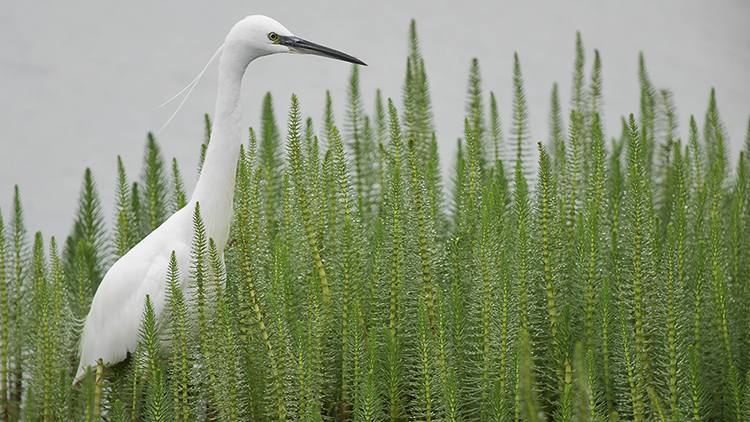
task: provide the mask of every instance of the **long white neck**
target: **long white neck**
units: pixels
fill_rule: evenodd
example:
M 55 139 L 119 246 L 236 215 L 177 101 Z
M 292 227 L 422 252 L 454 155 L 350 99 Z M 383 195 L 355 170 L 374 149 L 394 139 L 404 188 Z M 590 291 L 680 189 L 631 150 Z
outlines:
M 235 184 L 236 169 L 241 141 L 241 83 L 246 68 L 252 58 L 244 57 L 231 46 L 225 45 L 219 65 L 217 101 L 212 131 L 203 166 L 189 205 L 192 213 L 196 201 L 200 203 L 201 214 L 205 223 L 207 236 L 214 239 L 221 253 L 228 239 L 230 225 L 233 217 L 233 199 Z

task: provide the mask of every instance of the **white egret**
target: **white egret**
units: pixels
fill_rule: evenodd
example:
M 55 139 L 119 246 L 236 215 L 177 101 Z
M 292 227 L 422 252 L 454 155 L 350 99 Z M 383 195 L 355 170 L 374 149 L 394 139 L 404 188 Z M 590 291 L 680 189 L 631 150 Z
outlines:
M 207 236 L 214 239 L 222 257 L 233 216 L 233 202 L 236 168 L 241 140 L 241 85 L 243 76 L 250 62 L 259 57 L 277 53 L 291 53 L 312 54 L 364 65 L 362 61 L 347 54 L 295 37 L 283 26 L 271 18 L 257 15 L 245 17 L 232 28 L 221 47 L 218 78 L 218 89 L 213 129 L 201 174 L 187 206 L 178 211 L 117 261 L 106 274 L 96 293 L 85 321 L 79 345 L 80 361 L 74 385 L 80 383 L 88 367 L 100 359 L 107 363 L 119 362 L 135 349 L 146 295 L 151 297 L 158 317 L 163 309 L 166 290 L 166 274 L 172 251 L 176 253 L 179 266 L 182 288 L 186 289 L 193 229 L 192 217 L 196 203 L 199 202 Z

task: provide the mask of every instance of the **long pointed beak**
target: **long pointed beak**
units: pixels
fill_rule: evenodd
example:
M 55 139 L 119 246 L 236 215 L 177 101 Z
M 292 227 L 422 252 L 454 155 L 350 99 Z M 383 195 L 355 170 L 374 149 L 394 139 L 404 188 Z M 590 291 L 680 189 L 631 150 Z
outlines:
M 294 36 L 280 38 L 279 44 L 286 46 L 294 53 L 305 54 L 311 54 L 349 62 L 355 64 L 367 66 L 367 64 L 360 60 L 352 56 L 337 50 L 314 43 Z

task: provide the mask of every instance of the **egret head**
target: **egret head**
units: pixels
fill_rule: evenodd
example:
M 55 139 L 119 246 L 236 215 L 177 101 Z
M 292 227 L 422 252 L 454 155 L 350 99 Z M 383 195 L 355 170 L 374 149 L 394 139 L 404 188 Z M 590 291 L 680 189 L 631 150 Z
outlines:
M 291 32 L 278 22 L 268 17 L 260 15 L 255 15 L 247 17 L 235 25 L 228 35 L 225 41 L 225 48 L 233 48 L 237 47 L 247 52 L 248 62 L 258 57 L 279 53 L 312 54 L 331 58 L 361 65 L 367 65 L 360 60 L 347 54 L 294 36 Z

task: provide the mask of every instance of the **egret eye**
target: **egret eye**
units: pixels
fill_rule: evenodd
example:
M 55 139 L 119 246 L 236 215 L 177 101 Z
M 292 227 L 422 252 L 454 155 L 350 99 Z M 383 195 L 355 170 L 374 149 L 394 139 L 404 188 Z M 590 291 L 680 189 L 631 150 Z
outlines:
M 279 41 L 279 35 L 274 32 L 270 32 L 268 35 L 269 40 L 270 40 L 275 43 Z

